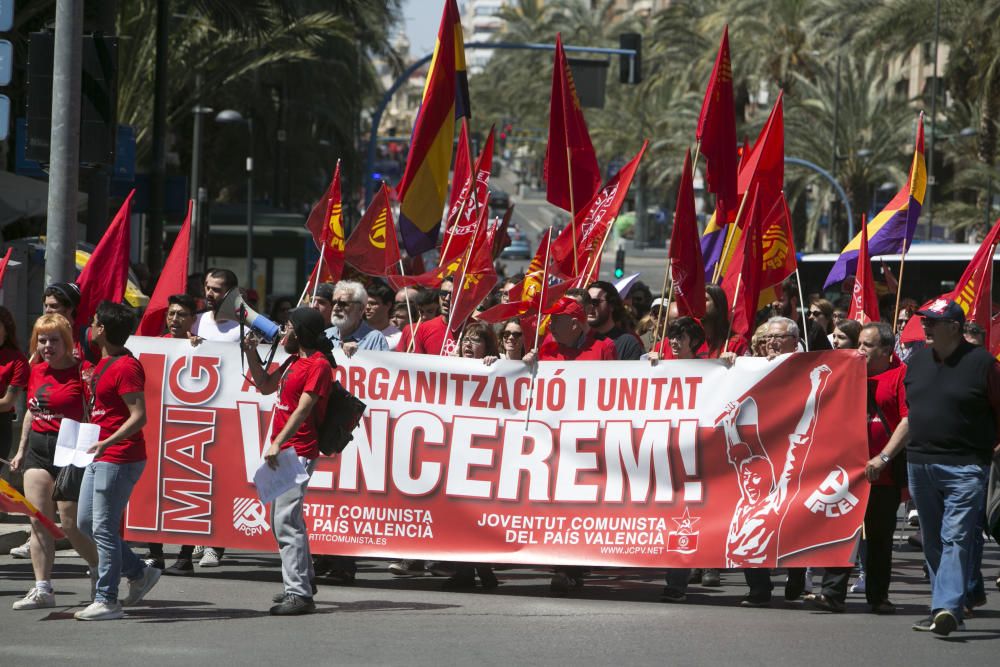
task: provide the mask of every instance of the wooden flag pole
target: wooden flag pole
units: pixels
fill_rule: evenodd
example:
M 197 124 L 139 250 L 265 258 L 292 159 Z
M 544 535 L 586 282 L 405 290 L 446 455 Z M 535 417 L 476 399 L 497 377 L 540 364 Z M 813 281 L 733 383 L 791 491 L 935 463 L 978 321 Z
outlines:
M 724 261 L 730 250 L 734 234 L 732 231 L 739 227 L 739 224 L 742 218 L 747 199 L 750 194 L 749 187 L 741 200 L 740 205 L 735 220 L 731 226 L 727 224 L 723 228 L 727 230 L 726 239 L 722 253 L 716 265 L 712 282 L 718 284 Z
M 900 308 L 901 296 L 905 264 L 905 259 L 907 252 L 907 248 L 905 238 L 904 239 L 900 262 L 900 274 L 897 283 L 897 293 L 895 303 L 893 322 L 893 332 L 898 334 L 898 316 Z
M 669 310 L 674 290 L 675 283 L 671 280 L 667 300 L 662 310 L 663 318 L 663 322 L 662 331 L 658 331 L 660 341 L 664 340 L 666 335 L 666 331 L 669 325 Z
M 696 170 L 697 165 L 700 155 L 700 140 L 697 140 L 695 146 L 694 150 L 694 154 L 692 162 L 692 178 Z
M 662 300 L 663 294 L 668 291 L 668 279 L 670 275 L 670 270 L 671 266 L 670 259 L 668 254 L 666 269 L 664 276 L 663 285 L 661 289 L 661 305 L 660 310 L 658 313 L 654 331 L 654 345 L 656 341 L 655 337 L 659 335 L 661 327 L 661 321 L 664 315 L 665 310 L 664 309 L 669 307 L 669 296 L 667 303 L 663 303 Z M 673 285 L 673 281 L 670 281 L 669 285 L 670 295 L 672 297 Z
M 803 339 L 806 353 L 810 351 L 809 342 L 808 319 L 808 315 L 803 315 Z M 797 267 L 795 273 L 798 292 L 800 314 L 804 303 L 803 294 L 801 285 L 801 281 L 798 268 Z
M 737 278 L 736 286 L 734 292 L 734 301 L 730 315 L 724 347 L 724 351 L 729 351 L 728 348 L 729 343 L 732 333 L 732 325 L 735 314 L 736 306 L 736 300 L 739 296 L 739 291 L 742 278 L 742 272 L 740 272 Z M 748 322 L 749 320 L 749 314 L 748 316 Z
M 535 362 L 533 366 L 529 387 L 529 396 L 528 405 L 525 415 L 525 426 L 528 423 L 534 400 L 534 390 L 538 367 L 537 362 L 538 349 L 540 328 L 541 328 L 544 305 L 545 291 L 547 286 L 548 276 L 549 255 L 551 247 L 551 226 L 549 232 L 550 243 L 547 245 L 546 249 L 540 293 L 539 294 L 539 302 L 538 313 L 536 321 L 534 341 Z

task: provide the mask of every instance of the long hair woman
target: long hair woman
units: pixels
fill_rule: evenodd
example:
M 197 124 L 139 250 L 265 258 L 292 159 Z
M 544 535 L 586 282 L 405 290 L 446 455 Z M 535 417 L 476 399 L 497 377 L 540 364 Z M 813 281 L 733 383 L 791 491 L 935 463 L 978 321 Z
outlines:
M 48 518 L 54 520 L 57 507 L 63 531 L 72 545 L 91 568 L 92 581 L 97 572 L 98 557 L 94 542 L 79 530 L 76 519 L 82 469 L 77 469 L 81 474 L 71 474 L 69 484 L 61 487 L 53 501 L 55 482 L 61 470 L 54 465 L 54 453 L 58 433 L 63 417 L 83 421 L 85 396 L 79 361 L 72 355 L 74 347 L 70 322 L 60 314 L 46 314 L 37 319 L 31 335 L 30 355 L 38 354 L 40 361 L 31 368 L 27 394 L 27 407 L 18 452 L 12 463 L 13 470 L 23 470 L 25 497 Z M 54 538 L 40 522 L 33 518 L 30 553 L 36 584 L 23 599 L 13 603 L 13 609 L 20 610 L 54 607 L 56 603 L 51 583 L 51 575 L 54 558 Z

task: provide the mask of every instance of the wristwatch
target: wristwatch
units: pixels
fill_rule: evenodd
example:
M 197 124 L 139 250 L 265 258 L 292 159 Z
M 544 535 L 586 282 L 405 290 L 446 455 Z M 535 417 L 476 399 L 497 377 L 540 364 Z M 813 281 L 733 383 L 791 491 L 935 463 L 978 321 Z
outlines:
M 883 463 L 887 464 L 891 461 L 890 457 L 883 453 L 879 453 L 879 457 L 883 462 Z

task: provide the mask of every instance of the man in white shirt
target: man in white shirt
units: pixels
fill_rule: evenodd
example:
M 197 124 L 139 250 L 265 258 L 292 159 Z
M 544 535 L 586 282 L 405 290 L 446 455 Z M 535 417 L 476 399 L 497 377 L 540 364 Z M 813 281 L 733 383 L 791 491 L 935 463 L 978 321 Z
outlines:
M 205 282 L 205 301 L 208 309 L 198 314 L 192 327 L 191 333 L 194 337 L 207 341 L 232 342 L 240 342 L 240 330 L 239 323 L 234 320 L 216 320 L 216 314 L 218 309 L 227 293 L 238 286 L 238 281 L 236 276 L 231 270 L 218 268 L 207 271 Z

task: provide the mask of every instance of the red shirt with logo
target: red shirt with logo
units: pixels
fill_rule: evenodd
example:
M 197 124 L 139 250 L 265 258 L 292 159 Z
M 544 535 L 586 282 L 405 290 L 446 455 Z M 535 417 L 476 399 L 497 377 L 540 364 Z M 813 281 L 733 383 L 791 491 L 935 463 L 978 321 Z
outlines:
M 25 388 L 29 379 L 29 367 L 27 358 L 18 349 L 6 348 L 0 348 L 0 398 L 4 395 L 11 386 Z M 14 406 L 2 411 L 11 414 L 14 410 Z
M 27 389 L 27 406 L 31 413 L 33 431 L 40 433 L 58 433 L 63 417 L 79 421 L 83 421 L 85 396 L 80 367 L 78 363 L 67 368 L 59 369 L 52 368 L 47 362 L 41 362 L 32 366 Z
M 570 347 L 559 344 L 551 335 L 547 335 L 539 349 L 538 360 L 543 361 L 590 360 L 617 360 L 617 351 L 613 339 L 596 339 L 592 331 L 588 333 L 579 347 Z
M 130 412 L 122 396 L 144 391 L 145 378 L 142 366 L 130 353 L 122 356 L 102 358 L 93 369 L 91 382 L 94 392 L 90 421 L 100 426 L 100 439 L 104 440 L 111 436 L 129 419 Z M 128 463 L 146 460 L 146 451 L 142 429 L 127 438 L 107 448 L 95 461 L 115 463 Z
M 274 408 L 272 427 L 272 443 L 278 437 L 298 405 L 303 393 L 312 393 L 318 395 L 319 399 L 305 420 L 294 434 L 282 445 L 281 449 L 294 447 L 297 455 L 311 459 L 319 457 L 318 441 L 319 427 L 326 410 L 332 384 L 332 368 L 326 357 L 321 352 L 315 352 L 307 358 L 294 357 L 282 377 L 278 390 L 278 399 Z

